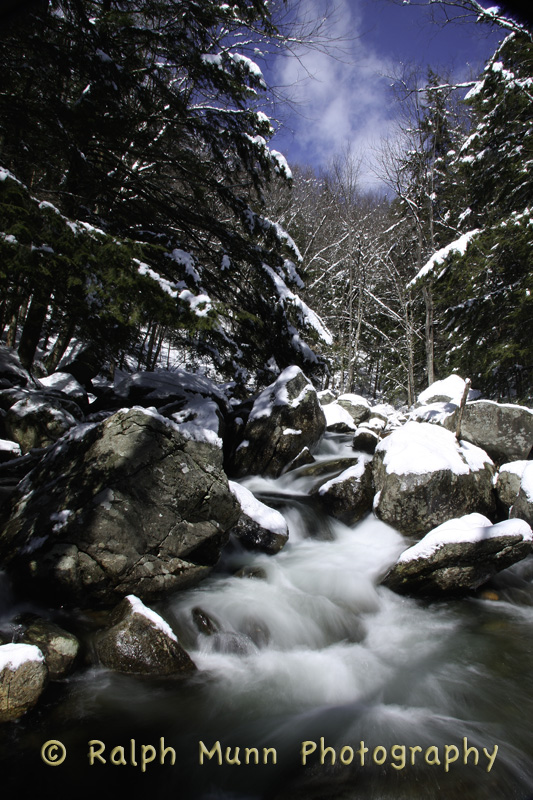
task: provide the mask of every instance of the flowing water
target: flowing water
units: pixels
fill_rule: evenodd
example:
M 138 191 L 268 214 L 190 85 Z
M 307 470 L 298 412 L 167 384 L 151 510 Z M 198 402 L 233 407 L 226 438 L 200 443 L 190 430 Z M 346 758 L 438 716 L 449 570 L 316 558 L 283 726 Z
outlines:
M 225 555 L 216 573 L 197 588 L 177 595 L 161 608 L 200 669 L 192 681 L 141 680 L 91 668 L 52 688 L 39 708 L 3 735 L 5 762 L 20 783 L 28 767 L 60 797 L 74 786 L 95 796 L 122 790 L 134 797 L 169 797 L 187 800 L 282 800 L 290 798 L 356 800 L 527 800 L 533 793 L 533 557 L 502 574 L 495 587 L 497 599 L 473 599 L 428 603 L 396 595 L 378 585 L 380 577 L 408 543 L 399 533 L 371 516 L 350 528 L 318 513 L 308 492 L 328 475 L 328 461 L 355 457 L 344 437 L 325 438 L 317 469 L 300 469 L 275 480 L 254 478 L 243 481 L 258 497 L 282 510 L 290 528 L 289 544 L 274 557 L 231 549 Z M 65 762 L 56 768 L 42 766 L 38 752 L 46 739 L 58 739 L 68 747 Z M 104 742 L 106 763 L 89 763 L 90 740 Z M 200 633 L 193 620 L 198 608 L 216 632 Z M 142 746 L 154 748 L 155 758 L 141 771 Z M 161 765 L 161 740 L 177 754 L 173 765 L 170 750 Z M 114 758 L 127 764 L 111 764 L 110 753 L 117 746 Z

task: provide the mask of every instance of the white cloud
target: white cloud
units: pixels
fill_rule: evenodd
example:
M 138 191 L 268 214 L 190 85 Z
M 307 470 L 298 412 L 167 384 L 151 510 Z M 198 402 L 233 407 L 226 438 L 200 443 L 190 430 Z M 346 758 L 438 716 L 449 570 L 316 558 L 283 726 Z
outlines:
M 379 183 L 372 172 L 373 148 L 391 129 L 393 122 L 393 112 L 388 92 L 394 67 L 393 60 L 374 51 L 365 41 L 362 16 L 357 0 L 338 0 L 334 17 L 329 17 L 330 35 L 333 40 L 338 36 L 340 52 L 337 57 L 310 49 L 301 53 L 299 58 L 278 56 L 273 66 L 274 82 L 286 88 L 297 110 L 289 118 L 285 115 L 286 130 L 280 135 L 280 141 L 287 144 L 293 159 L 324 167 L 330 159 L 350 144 L 353 153 L 363 155 L 361 178 L 363 184 L 370 186 Z M 304 0 L 303 9 L 310 19 L 317 19 L 324 15 L 327 0 Z M 293 130 L 292 142 L 287 129 Z

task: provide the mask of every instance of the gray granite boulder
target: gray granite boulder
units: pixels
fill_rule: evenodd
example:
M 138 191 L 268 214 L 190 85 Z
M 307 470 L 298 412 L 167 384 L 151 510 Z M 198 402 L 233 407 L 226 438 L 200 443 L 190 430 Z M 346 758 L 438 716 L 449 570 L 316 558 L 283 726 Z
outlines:
M 37 646 L 21 643 L 5 644 L 0 646 L 0 722 L 18 719 L 36 704 L 47 682 L 47 670 L 43 654 Z
M 496 463 L 500 464 L 506 462 L 528 459 L 533 449 L 533 410 L 522 406 L 510 404 L 502 404 L 486 400 L 479 400 L 466 403 L 461 424 L 460 438 L 484 449 Z
M 253 493 L 238 483 L 230 481 L 230 488 L 241 506 L 242 512 L 236 524 L 230 529 L 230 533 L 248 550 L 258 550 L 272 555 L 280 551 L 289 539 L 288 526 L 283 516 L 277 511 L 258 500 Z
M 507 511 L 511 508 L 516 501 L 520 492 L 522 475 L 525 469 L 531 462 L 522 460 L 503 464 L 500 468 L 497 477 L 495 487 L 498 500 Z
M 71 672 L 79 652 L 79 643 L 76 637 L 51 621 L 36 617 L 27 621 L 27 625 L 21 637 L 23 643 L 37 646 L 43 654 L 48 671 L 49 680 L 57 680 L 63 678 Z
M 312 492 L 312 496 L 316 497 L 324 511 L 347 525 L 353 525 L 372 510 L 372 505 L 374 493 L 372 463 L 369 456 L 360 458 L 356 464 L 343 471 L 337 476 L 324 483 Z
M 495 512 L 495 499 L 493 487 L 494 464 L 484 451 L 468 443 L 458 443 L 452 433 L 438 426 L 427 423 L 408 422 L 379 443 L 374 455 L 374 482 L 377 493 L 374 502 L 375 513 L 380 519 L 410 536 L 421 536 L 445 521 L 474 511 L 489 515 Z
M 530 526 L 522 520 L 506 520 L 495 525 L 481 514 L 474 513 L 458 519 L 449 520 L 429 533 L 418 543 L 404 552 L 382 580 L 383 585 L 400 594 L 427 597 L 445 597 L 465 594 L 475 590 L 500 571 L 525 558 L 532 552 L 532 535 Z
M 0 562 L 17 579 L 55 602 L 83 605 L 110 604 L 133 592 L 145 600 L 198 582 L 212 570 L 240 512 L 223 471 L 221 449 L 208 442 L 187 438 L 173 423 L 154 412 L 135 408 L 118 412 L 101 423 L 77 427 L 45 455 L 38 465 L 19 485 L 8 509 L 9 517 L 0 536 Z
M 533 462 L 528 462 L 521 475 L 519 492 L 513 505 L 510 511 L 510 516 L 514 518 L 518 518 L 526 521 L 533 526 Z
M 357 425 L 369 418 L 371 410 L 369 402 L 362 396 L 351 393 L 345 393 L 338 397 L 337 401 L 340 406 L 347 410 L 356 425 Z
M 95 636 L 95 650 L 100 663 L 112 670 L 125 673 L 157 675 L 161 676 L 190 674 L 196 670 L 196 666 L 188 654 L 180 645 L 175 634 L 163 618 L 145 605 L 136 596 L 128 595 L 112 612 L 108 627 Z
M 5 415 L 4 422 L 6 430 L 13 440 L 19 444 L 23 453 L 27 453 L 31 449 L 45 447 L 54 442 L 71 428 L 78 424 L 81 414 L 79 408 L 76 416 L 72 413 L 75 404 L 70 403 L 70 410 L 66 408 L 67 403 L 55 399 L 36 392 L 28 395 L 11 406 Z
M 261 474 L 273 477 L 279 476 L 290 462 L 307 446 L 310 450 L 317 444 L 325 430 L 326 424 L 323 410 L 318 399 L 316 391 L 299 367 L 293 366 L 284 370 L 273 384 L 264 389 L 255 400 L 242 433 L 243 439 L 229 459 L 229 469 L 237 478 L 249 474 Z

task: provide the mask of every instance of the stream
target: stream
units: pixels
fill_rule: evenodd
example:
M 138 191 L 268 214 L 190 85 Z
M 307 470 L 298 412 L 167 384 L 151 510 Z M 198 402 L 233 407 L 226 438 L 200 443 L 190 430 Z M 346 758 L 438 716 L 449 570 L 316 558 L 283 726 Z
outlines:
M 171 624 L 199 669 L 189 680 L 144 680 L 90 667 L 48 688 L 36 710 L 0 731 L 2 788 L 19 789 L 25 784 L 52 789 L 56 796 L 116 797 L 117 791 L 136 797 L 194 800 L 418 800 L 527 800 L 533 796 L 533 556 L 505 572 L 493 584 L 491 596 L 432 603 L 398 596 L 376 583 L 410 541 L 371 515 L 351 528 L 319 513 L 308 496 L 313 486 L 336 473 L 328 462 L 354 457 L 349 437 L 326 435 L 313 467 L 303 467 L 277 479 L 249 478 L 241 482 L 260 499 L 281 511 L 289 523 L 289 543 L 274 557 L 229 547 L 215 573 L 198 587 L 181 593 L 156 607 Z M 45 766 L 39 753 L 44 742 L 52 739 L 62 741 L 68 755 L 59 767 Z M 2 619 L 13 617 L 15 601 L 3 583 L 0 590 Z M 200 634 L 192 619 L 195 608 L 217 628 L 213 635 Z M 91 766 L 89 741 L 103 742 L 105 765 L 97 757 Z M 152 754 L 156 755 L 142 770 L 141 758 Z

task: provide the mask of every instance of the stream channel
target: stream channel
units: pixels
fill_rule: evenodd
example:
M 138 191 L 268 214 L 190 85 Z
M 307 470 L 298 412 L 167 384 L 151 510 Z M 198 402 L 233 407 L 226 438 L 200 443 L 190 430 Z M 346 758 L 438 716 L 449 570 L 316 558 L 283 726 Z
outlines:
M 371 515 L 350 528 L 318 512 L 308 493 L 336 471 L 328 462 L 355 457 L 348 436 L 326 435 L 315 464 L 274 479 L 251 478 L 241 481 L 262 500 L 283 512 L 289 524 L 289 543 L 275 557 L 228 548 L 215 573 L 198 587 L 176 595 L 154 608 L 165 616 L 199 668 L 196 676 L 185 681 L 138 679 L 91 666 L 48 688 L 36 710 L 0 730 L 0 784 L 3 790 L 51 789 L 56 797 L 160 797 L 185 800 L 434 800 L 529 800 L 533 793 L 533 556 L 501 574 L 494 583 L 492 599 L 474 598 L 432 603 L 398 596 L 376 583 L 410 541 Z M 46 766 L 39 755 L 44 741 L 59 740 L 66 748 L 66 758 L 60 766 Z M 191 612 L 199 607 L 219 626 L 216 635 L 199 634 Z M 2 620 L 11 619 L 17 610 L 7 588 L 0 598 Z M 106 764 L 88 759 L 90 740 L 104 742 Z M 199 764 L 200 741 L 209 752 L 219 742 L 223 763 L 219 766 L 216 753 Z M 141 769 L 142 746 L 153 746 L 156 758 Z M 125 764 L 111 764 L 110 752 L 121 746 Z M 161 739 L 176 752 L 174 765 L 169 751 L 161 765 Z M 302 764 L 302 742 L 308 742 L 306 764 Z M 244 567 L 249 577 L 235 577 L 235 572 Z M 321 764 L 321 747 L 331 747 Z

